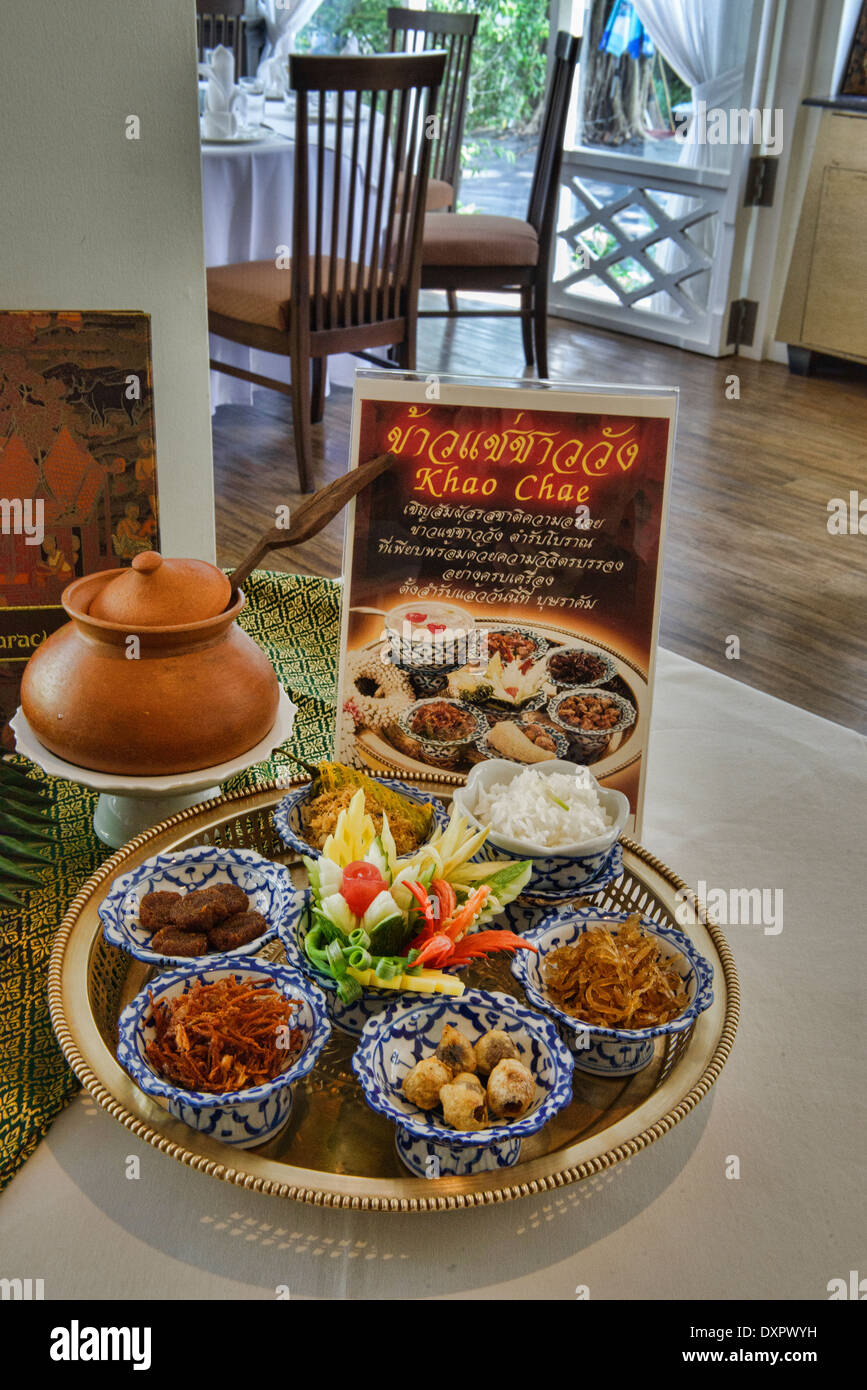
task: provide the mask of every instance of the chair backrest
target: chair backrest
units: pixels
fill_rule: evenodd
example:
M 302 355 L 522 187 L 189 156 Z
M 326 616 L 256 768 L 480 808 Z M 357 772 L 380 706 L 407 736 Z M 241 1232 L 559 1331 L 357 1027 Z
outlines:
M 551 72 L 528 207 L 527 219 L 537 231 L 540 249 L 540 261 L 546 260 L 549 254 L 556 221 L 559 185 L 566 125 L 574 73 L 580 50 L 580 39 L 564 31 L 560 31 L 557 36 L 554 59 Z
M 221 45 L 234 50 L 236 78 L 244 74 L 244 28 L 242 21 L 246 6 L 246 0 L 196 0 L 196 19 L 199 62 L 203 60 L 204 50 Z
M 415 305 L 420 277 L 421 245 L 431 148 L 430 127 L 447 56 L 441 52 L 413 55 L 333 56 L 290 55 L 290 87 L 297 93 L 292 260 L 292 310 L 303 316 L 309 303 L 311 332 L 346 338 L 347 331 L 394 323 Z M 367 334 L 371 346 L 396 340 L 384 327 L 379 336 Z
M 440 92 L 438 112 L 440 120 L 439 132 L 432 150 L 431 177 L 452 184 L 456 203 L 461 164 L 460 160 L 466 111 L 472 48 L 479 21 L 478 13 L 427 12 L 409 8 L 391 7 L 386 11 L 392 51 L 417 52 L 439 49 L 446 51 L 447 60 Z

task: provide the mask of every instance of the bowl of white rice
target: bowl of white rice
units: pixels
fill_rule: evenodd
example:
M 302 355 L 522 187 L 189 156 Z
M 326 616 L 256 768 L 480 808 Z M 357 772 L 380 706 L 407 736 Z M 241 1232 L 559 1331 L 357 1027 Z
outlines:
M 454 805 L 474 823 L 490 831 L 479 857 L 486 858 L 510 857 L 533 860 L 533 874 L 527 893 L 549 901 L 565 901 L 591 888 L 596 892 L 613 876 L 617 844 L 629 814 L 629 800 L 622 792 L 601 786 L 585 766 L 556 758 L 528 768 L 504 759 L 492 759 L 473 768 L 464 787 L 455 790 Z

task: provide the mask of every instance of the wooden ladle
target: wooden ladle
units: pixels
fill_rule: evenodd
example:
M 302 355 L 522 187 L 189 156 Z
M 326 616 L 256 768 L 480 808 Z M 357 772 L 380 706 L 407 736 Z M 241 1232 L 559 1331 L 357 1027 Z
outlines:
M 385 453 L 344 474 L 304 500 L 292 513 L 288 527 L 274 527 L 263 536 L 255 547 L 235 569 L 231 576 L 232 596 L 230 603 L 234 602 L 239 589 L 269 551 L 300 544 L 318 533 L 338 514 L 350 499 L 362 491 L 378 476 L 398 462 L 393 454 Z

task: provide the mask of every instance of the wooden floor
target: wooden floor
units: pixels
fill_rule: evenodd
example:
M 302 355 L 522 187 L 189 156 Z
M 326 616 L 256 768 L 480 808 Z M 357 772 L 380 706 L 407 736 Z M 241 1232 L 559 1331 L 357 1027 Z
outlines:
M 670 649 L 834 721 L 864 730 L 867 681 L 867 536 L 828 534 L 829 499 L 867 493 L 864 438 L 867 431 L 867 373 L 843 363 L 828 364 L 816 378 L 792 377 L 784 366 L 729 357 L 720 360 L 552 319 L 550 372 L 553 380 L 678 386 L 681 391 L 663 585 L 660 642 Z M 289 402 L 275 393 L 257 392 L 253 407 L 222 406 L 213 417 L 218 561 L 230 567 L 275 520 L 275 507 L 298 501 Z M 517 320 L 421 320 L 418 369 L 521 376 L 524 369 Z M 334 387 L 328 400 L 323 424 L 314 427 L 316 487 L 343 471 L 347 462 L 351 391 Z M 341 569 L 342 521 L 338 519 L 322 534 L 289 555 L 269 558 L 275 568 L 335 576 Z M 726 399 L 726 378 L 735 372 L 740 380 L 740 400 Z M 732 634 L 740 640 L 740 659 L 726 659 L 726 641 Z

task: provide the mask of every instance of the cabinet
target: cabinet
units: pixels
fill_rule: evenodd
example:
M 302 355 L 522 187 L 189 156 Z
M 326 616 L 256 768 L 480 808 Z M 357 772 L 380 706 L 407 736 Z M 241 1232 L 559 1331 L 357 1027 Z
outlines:
M 824 110 L 813 156 L 775 337 L 788 344 L 790 369 L 808 373 L 816 351 L 867 363 L 867 142 L 867 113 L 832 108 Z

